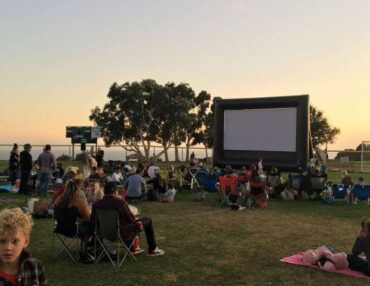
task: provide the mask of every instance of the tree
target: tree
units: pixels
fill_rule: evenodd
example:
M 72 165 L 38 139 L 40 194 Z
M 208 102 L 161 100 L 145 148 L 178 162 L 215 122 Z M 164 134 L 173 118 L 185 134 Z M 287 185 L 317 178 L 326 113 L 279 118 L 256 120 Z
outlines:
M 313 106 L 310 106 L 310 126 L 312 142 L 313 148 L 315 149 L 323 144 L 334 143 L 336 138 L 340 133 L 340 129 L 330 126 L 328 121 L 326 117 L 324 117 L 323 112 L 317 109 Z
M 171 146 L 175 146 L 175 160 L 179 160 L 178 147 L 188 139 L 189 144 L 193 144 L 193 139 L 194 133 L 201 124 L 204 111 L 207 109 L 207 100 L 209 100 L 210 95 L 203 90 L 196 98 L 194 92 L 188 84 L 182 83 L 177 85 L 173 83 L 168 83 L 164 86 L 158 84 L 153 80 L 147 79 L 140 82 L 135 82 L 131 83 L 127 82 L 122 85 L 115 83 L 111 86 L 107 96 L 110 101 L 101 109 L 97 106 L 91 111 L 90 120 L 94 121 L 97 125 L 102 127 L 102 133 L 104 142 L 108 145 L 113 144 L 118 144 L 128 151 L 133 151 L 138 155 L 140 160 L 145 161 L 149 160 L 150 156 L 150 150 L 153 142 L 160 144 L 164 148 L 161 152 L 155 155 L 154 159 L 164 154 L 168 162 L 168 150 Z
M 205 114 L 204 119 L 204 125 L 202 129 L 199 133 L 196 134 L 196 136 L 195 140 L 197 144 L 203 144 L 205 148 L 206 154 L 206 158 L 208 158 L 208 148 L 212 148 L 213 146 L 213 137 L 214 123 L 215 105 L 215 101 L 223 99 L 220 97 L 214 97 L 211 105 L 208 111 L 209 112 Z
M 186 132 L 185 142 L 186 146 L 186 161 L 189 161 L 190 146 L 193 146 L 197 144 L 202 143 L 204 134 L 207 115 L 207 112 L 209 108 L 210 104 L 211 95 L 205 91 L 201 91 L 193 100 L 193 108 L 189 116 L 189 123 Z
M 153 80 L 148 79 L 140 82 L 134 82 L 131 84 L 127 82 L 120 86 L 115 82 L 111 87 L 107 96 L 110 101 L 106 104 L 102 110 L 97 106 L 91 111 L 90 120 L 94 121 L 97 125 L 102 127 L 102 133 L 104 142 L 108 145 L 113 144 L 118 144 L 128 151 L 132 151 L 138 154 L 140 160 L 148 160 L 149 158 L 151 143 L 155 137 L 151 132 L 155 123 L 153 116 L 154 110 L 156 105 L 151 102 L 151 99 L 156 97 L 161 91 L 161 87 Z M 144 151 L 140 148 L 141 145 Z
M 166 112 L 168 115 L 167 130 L 170 130 L 171 137 L 170 139 L 175 148 L 175 161 L 179 161 L 179 155 L 178 148 L 186 139 L 187 131 L 195 119 L 191 112 L 194 107 L 194 102 L 195 94 L 192 88 L 188 84 L 182 83 L 177 85 L 173 83 L 167 83 L 165 86 L 166 93 L 169 95 L 170 108 L 161 112 Z

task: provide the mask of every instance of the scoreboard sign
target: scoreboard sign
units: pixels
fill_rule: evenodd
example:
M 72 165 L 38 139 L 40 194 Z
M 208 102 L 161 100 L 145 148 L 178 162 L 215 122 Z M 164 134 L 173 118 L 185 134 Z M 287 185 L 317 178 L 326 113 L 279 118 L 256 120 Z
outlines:
M 89 143 L 97 144 L 97 138 L 101 136 L 101 128 L 99 127 L 79 126 L 67 126 L 66 129 L 66 136 L 67 138 L 71 138 L 72 142 L 72 144 Z

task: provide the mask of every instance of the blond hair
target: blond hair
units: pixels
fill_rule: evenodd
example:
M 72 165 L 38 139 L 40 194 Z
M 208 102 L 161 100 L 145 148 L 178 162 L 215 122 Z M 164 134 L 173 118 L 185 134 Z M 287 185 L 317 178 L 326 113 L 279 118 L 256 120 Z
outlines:
M 0 213 L 0 233 L 19 231 L 23 233 L 29 239 L 32 228 L 33 223 L 32 219 L 30 215 L 22 212 L 23 211 L 19 208 L 10 208 L 6 209 L 3 209 Z

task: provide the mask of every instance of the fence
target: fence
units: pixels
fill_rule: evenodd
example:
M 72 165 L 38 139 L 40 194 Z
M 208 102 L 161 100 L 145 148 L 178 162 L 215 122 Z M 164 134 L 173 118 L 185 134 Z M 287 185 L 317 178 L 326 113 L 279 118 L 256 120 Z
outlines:
M 103 145 L 85 145 L 88 153 L 92 147 L 95 151 L 98 147 L 104 150 L 104 160 L 118 160 L 127 161 L 128 157 L 129 158 L 136 153 L 125 150 L 122 146 L 114 145 L 107 147 Z M 66 144 L 67 145 L 57 144 L 52 144 L 52 152 L 56 157 L 56 158 L 62 155 L 67 155 L 71 158 L 76 156 L 79 153 L 81 153 L 79 145 Z M 212 158 L 212 149 L 207 149 L 207 150 L 203 147 L 194 147 L 194 146 L 190 148 L 189 153 L 194 152 L 196 158 L 202 159 L 207 157 Z M 10 152 L 14 144 L 0 144 L 0 160 L 9 160 Z M 33 159 L 36 159 L 43 150 L 44 145 L 32 145 L 32 150 L 31 152 Z M 179 161 L 186 161 L 186 147 L 180 146 L 178 147 Z M 158 154 L 164 149 L 160 146 L 151 146 L 150 152 L 151 156 Z M 175 161 L 175 148 L 171 147 L 168 152 L 169 161 Z M 163 154 L 157 159 L 161 161 L 165 161 L 165 155 Z M 21 151 L 23 144 L 18 144 Z
M 327 150 L 327 159 L 328 157 L 327 164 L 329 170 L 338 170 L 345 169 L 351 172 L 370 172 L 370 151 L 359 151 Z
M 331 170 L 335 170 L 346 169 L 353 172 L 370 172 L 370 151 L 358 151 L 328 150 L 327 153 L 323 153 L 327 159 L 326 163 L 330 171 Z M 90 150 L 92 146 L 96 150 L 97 147 L 102 148 L 105 154 L 104 157 L 105 160 L 120 160 L 125 161 L 135 152 L 130 152 L 117 145 L 113 145 L 109 147 L 105 147 L 104 145 L 87 145 L 87 150 Z M 73 154 L 73 146 L 70 144 L 63 145 L 53 144 L 52 149 L 53 154 L 57 157 L 61 156 L 63 154 L 67 155 L 71 157 L 79 152 L 79 145 L 75 145 L 75 154 Z M 196 158 L 202 159 L 207 157 L 212 158 L 212 149 L 206 149 L 203 147 L 196 147 L 192 146 L 189 151 L 189 153 L 194 152 Z M 0 144 L 0 160 L 8 160 L 13 144 Z M 43 145 L 33 145 L 31 154 L 35 160 L 43 149 Z M 179 148 L 179 157 L 180 161 L 186 161 L 186 147 L 180 146 Z M 160 146 L 151 146 L 151 154 L 158 154 L 164 149 Z M 170 162 L 175 160 L 175 150 L 173 146 L 168 152 Z M 158 160 L 165 161 L 165 156 L 161 155 Z M 23 146 L 20 143 L 19 146 Z

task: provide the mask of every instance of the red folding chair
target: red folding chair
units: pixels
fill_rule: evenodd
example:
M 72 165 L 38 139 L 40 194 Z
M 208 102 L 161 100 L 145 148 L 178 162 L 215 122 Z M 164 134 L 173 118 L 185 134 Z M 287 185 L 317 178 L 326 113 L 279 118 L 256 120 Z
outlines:
M 252 171 L 250 170 L 246 170 L 245 173 L 246 182 L 248 182 L 250 179 L 252 175 Z
M 219 179 L 219 201 L 218 206 L 227 205 L 232 202 L 230 200 L 231 196 L 236 196 L 238 195 L 237 190 L 237 176 L 220 176 Z
M 267 207 L 267 202 L 266 185 L 266 181 L 264 180 L 262 180 L 257 182 L 255 181 L 249 181 L 250 189 L 250 194 L 252 201 L 252 205 L 256 207 L 260 207 L 265 208 Z
M 239 184 L 245 184 L 247 181 L 245 174 L 240 174 L 237 176 L 237 180 Z

